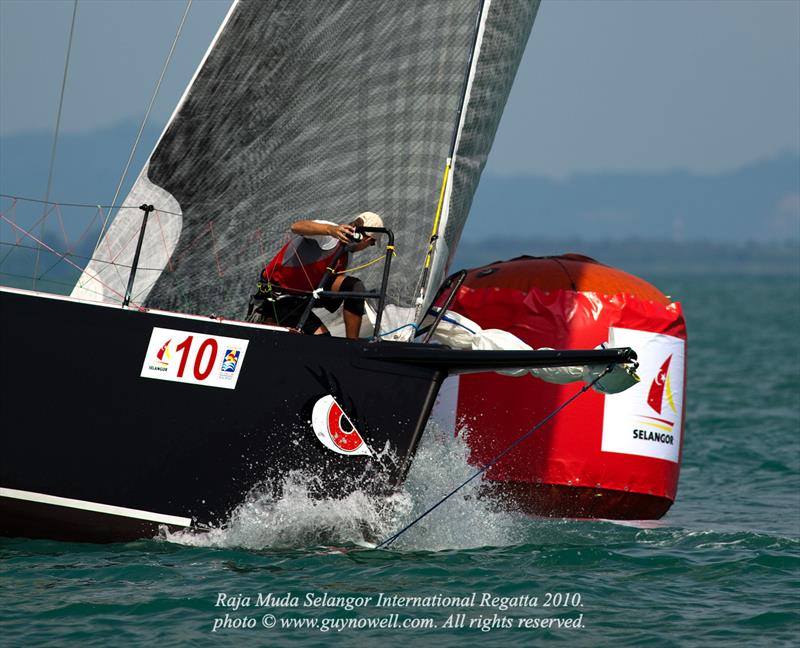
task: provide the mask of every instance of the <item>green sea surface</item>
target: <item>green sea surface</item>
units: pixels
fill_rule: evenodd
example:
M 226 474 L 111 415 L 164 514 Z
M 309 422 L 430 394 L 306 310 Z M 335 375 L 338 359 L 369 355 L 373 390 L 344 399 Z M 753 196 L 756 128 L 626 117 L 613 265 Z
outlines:
M 0 538 L 0 646 L 252 645 L 261 646 L 397 645 L 480 646 L 539 645 L 552 642 L 570 646 L 797 646 L 800 635 L 800 281 L 797 277 L 656 277 L 647 278 L 683 304 L 689 336 L 685 443 L 677 502 L 661 521 L 622 524 L 605 521 L 535 519 L 497 511 L 468 489 L 442 506 L 385 551 L 364 544 L 359 520 L 372 511 L 370 502 L 356 495 L 343 502 L 317 502 L 306 497 L 303 482 L 290 484 L 282 501 L 242 507 L 228 529 L 202 537 L 180 535 L 118 545 L 87 545 Z M 441 443 L 432 430 L 382 532 L 396 530 L 470 474 L 465 448 L 456 442 Z

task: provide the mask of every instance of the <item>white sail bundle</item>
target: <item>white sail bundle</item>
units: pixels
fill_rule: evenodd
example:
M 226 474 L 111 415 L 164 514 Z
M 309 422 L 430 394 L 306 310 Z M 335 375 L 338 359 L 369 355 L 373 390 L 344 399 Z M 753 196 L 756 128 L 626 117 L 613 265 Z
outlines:
M 434 331 L 432 340 L 451 348 L 486 351 L 530 351 L 535 349 L 511 333 L 500 329 L 484 329 L 475 322 L 464 316 L 452 311 L 447 311 Z M 497 373 L 517 377 L 525 376 L 529 374 L 546 382 L 558 384 L 566 384 L 579 381 L 590 383 L 605 371 L 605 367 L 601 365 L 533 368 L 519 368 L 498 370 Z M 617 363 L 609 373 L 598 380 L 593 387 L 597 392 L 612 394 L 624 391 L 639 382 L 635 364 L 624 365 Z M 613 339 L 596 348 L 614 347 Z M 543 347 L 537 350 L 553 350 L 548 347 Z M 423 324 L 432 323 L 431 319 Z

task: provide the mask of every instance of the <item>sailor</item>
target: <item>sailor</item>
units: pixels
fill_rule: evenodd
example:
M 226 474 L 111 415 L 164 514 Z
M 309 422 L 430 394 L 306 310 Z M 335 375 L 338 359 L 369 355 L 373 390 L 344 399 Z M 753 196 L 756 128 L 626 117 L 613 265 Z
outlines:
M 292 238 L 264 268 L 260 274 L 257 293 L 251 297 L 246 321 L 292 327 L 298 326 L 315 289 L 325 280 L 324 289 L 329 291 L 365 292 L 365 287 L 359 279 L 345 274 L 351 254 L 375 245 L 380 235 L 357 232 L 356 227 L 384 227 L 380 216 L 372 212 L 362 212 L 350 223 L 338 224 L 323 220 L 300 220 L 291 225 Z M 315 301 L 315 307 L 323 307 L 333 314 L 342 305 L 346 337 L 353 339 L 358 338 L 364 311 L 364 299 L 353 297 L 321 297 Z M 330 335 L 328 330 L 312 310 L 303 325 L 302 332 L 317 335 Z

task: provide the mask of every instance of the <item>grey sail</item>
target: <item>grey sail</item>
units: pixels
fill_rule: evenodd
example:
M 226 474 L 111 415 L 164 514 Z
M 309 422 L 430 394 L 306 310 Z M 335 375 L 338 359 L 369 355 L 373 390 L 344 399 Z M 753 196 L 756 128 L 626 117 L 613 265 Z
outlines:
M 539 4 L 524 0 L 423 0 L 402 3 L 394 0 L 241 0 L 235 3 L 125 203 L 153 202 L 157 210 L 149 222 L 139 270 L 132 294 L 134 303 L 166 310 L 240 318 L 262 265 L 286 243 L 290 223 L 306 216 L 344 222 L 362 211 L 376 211 L 396 234 L 396 251 L 388 297 L 390 304 L 414 307 L 454 129 L 458 129 L 458 142 L 429 284 L 435 288 L 458 241 Z M 121 301 L 142 215 L 137 209 L 121 209 L 72 295 L 112 302 Z M 381 263 L 357 272 L 370 288 L 378 287 Z M 456 120 L 474 45 L 467 100 L 460 122 Z M 475 47 L 477 25 L 482 35 Z

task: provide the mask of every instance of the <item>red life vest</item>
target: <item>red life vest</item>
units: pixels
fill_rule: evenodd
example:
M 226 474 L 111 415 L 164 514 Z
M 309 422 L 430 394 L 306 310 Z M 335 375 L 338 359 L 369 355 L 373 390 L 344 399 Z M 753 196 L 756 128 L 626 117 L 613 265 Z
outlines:
M 290 290 L 311 291 L 317 288 L 340 249 L 340 244 L 329 250 L 323 250 L 313 239 L 295 235 L 289 242 L 285 244 L 272 260 L 267 264 L 262 272 L 262 280 Z M 334 270 L 338 272 L 347 269 L 349 253 L 344 252 L 337 261 Z

